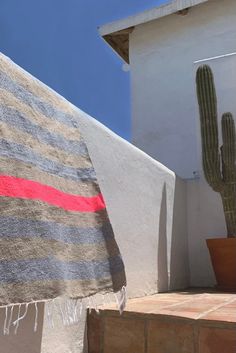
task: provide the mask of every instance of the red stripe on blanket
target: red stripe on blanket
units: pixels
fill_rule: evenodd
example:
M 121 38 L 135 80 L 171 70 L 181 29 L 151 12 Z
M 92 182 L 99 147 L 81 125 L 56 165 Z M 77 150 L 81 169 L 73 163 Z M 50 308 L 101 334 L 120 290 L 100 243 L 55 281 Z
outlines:
M 0 178 L 0 196 L 28 199 L 39 200 L 47 203 L 51 205 L 57 206 L 66 210 L 70 211 L 91 212 L 95 212 L 104 209 L 105 205 L 103 197 L 101 193 L 96 196 L 92 197 L 84 197 L 65 193 L 54 188 L 34 181 L 14 177 L 10 176 L 2 175 Z

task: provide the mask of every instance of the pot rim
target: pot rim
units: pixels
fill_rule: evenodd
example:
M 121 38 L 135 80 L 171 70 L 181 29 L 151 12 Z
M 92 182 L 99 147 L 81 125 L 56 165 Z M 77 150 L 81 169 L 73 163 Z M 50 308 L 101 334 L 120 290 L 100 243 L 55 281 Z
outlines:
M 207 246 L 214 247 L 212 246 L 217 247 L 234 246 L 236 246 L 236 237 L 232 238 L 228 238 L 227 237 L 223 238 L 210 238 L 206 239 Z

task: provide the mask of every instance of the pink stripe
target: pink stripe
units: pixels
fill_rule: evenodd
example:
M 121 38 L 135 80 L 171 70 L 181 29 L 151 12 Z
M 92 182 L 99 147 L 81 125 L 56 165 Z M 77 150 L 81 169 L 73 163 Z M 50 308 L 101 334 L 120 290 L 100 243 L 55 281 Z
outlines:
M 2 175 L 0 178 L 0 196 L 4 196 L 8 197 L 28 199 L 39 200 L 47 203 L 51 205 L 57 206 L 66 210 L 70 211 L 91 212 L 95 212 L 101 210 L 105 208 L 105 203 L 103 197 L 101 193 L 96 196 L 92 197 L 84 197 L 65 193 L 54 188 L 34 181 L 14 177 L 10 176 Z

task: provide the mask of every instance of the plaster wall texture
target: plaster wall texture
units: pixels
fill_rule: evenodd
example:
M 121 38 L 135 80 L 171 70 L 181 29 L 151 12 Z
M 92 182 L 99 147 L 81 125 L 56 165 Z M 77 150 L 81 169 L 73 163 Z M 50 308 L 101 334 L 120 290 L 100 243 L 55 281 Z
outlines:
M 186 288 L 189 283 L 189 272 L 186 218 L 187 185 L 170 170 L 110 131 L 101 124 L 84 113 L 79 112 L 80 126 L 87 144 L 107 206 L 108 211 L 117 241 L 125 263 L 128 284 L 127 291 L 130 298 L 144 296 L 169 289 Z M 11 329 L 10 336 L 2 336 L 0 352 L 9 353 L 75 353 L 86 352 L 86 316 L 84 311 L 79 325 L 64 328 L 58 314 L 54 320 L 55 328 L 50 330 L 43 318 L 44 306 L 39 307 L 39 327 L 37 333 L 33 332 L 35 313 L 31 305 L 26 318 L 21 324 L 17 337 Z M 4 323 L 5 311 L 0 309 L 0 329 Z
M 188 283 L 188 252 L 186 218 L 186 184 L 170 170 L 112 132 L 97 121 L 81 113 L 80 123 L 97 175 L 101 189 L 105 198 L 112 226 L 125 263 L 128 286 L 128 297 L 139 297 L 157 292 L 159 288 L 158 281 L 164 280 L 158 271 L 166 264 L 168 285 L 174 288 L 184 288 Z M 163 262 L 158 263 L 158 253 L 163 257 Z M 177 271 L 175 281 L 172 276 L 173 271 Z M 177 226 L 173 226 L 175 221 Z M 167 285 L 163 289 L 168 289 Z
M 168 167 L 184 179 L 188 180 L 187 194 L 188 206 L 187 218 L 188 227 L 191 285 L 198 286 L 207 286 L 215 284 L 215 280 L 205 242 L 205 238 L 225 236 L 226 232 L 222 207 L 220 199 L 205 182 L 202 171 L 199 121 L 195 90 L 195 72 L 199 64 L 194 61 L 236 52 L 235 38 L 236 28 L 236 4 L 234 0 L 210 0 L 202 4 L 191 8 L 187 16 L 182 16 L 175 14 L 137 26 L 130 36 L 131 87 L 132 91 L 132 143 Z M 215 75 L 220 113 L 231 110 L 235 114 L 236 73 L 235 75 L 236 55 L 205 61 L 212 66 Z

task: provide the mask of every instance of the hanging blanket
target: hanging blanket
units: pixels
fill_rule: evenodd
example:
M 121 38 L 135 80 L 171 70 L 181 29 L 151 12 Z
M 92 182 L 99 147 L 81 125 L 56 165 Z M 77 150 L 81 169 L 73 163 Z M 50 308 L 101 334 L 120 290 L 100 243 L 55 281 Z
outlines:
M 78 109 L 13 63 L 1 54 L 0 59 L 0 300 L 0 304 L 24 303 L 52 299 L 62 295 L 76 299 L 90 296 L 96 293 L 119 292 L 125 285 L 124 268 L 108 217 L 104 201 L 98 185 L 97 178 L 78 124 Z

